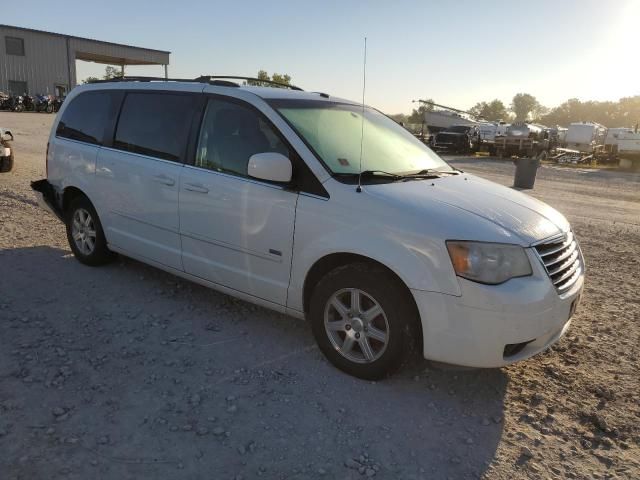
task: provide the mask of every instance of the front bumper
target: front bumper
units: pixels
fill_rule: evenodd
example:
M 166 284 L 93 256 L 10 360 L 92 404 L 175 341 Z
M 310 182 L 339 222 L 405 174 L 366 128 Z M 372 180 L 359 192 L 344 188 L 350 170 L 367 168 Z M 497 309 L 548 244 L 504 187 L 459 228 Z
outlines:
M 558 294 L 540 262 L 530 253 L 533 276 L 512 279 L 501 285 L 483 285 L 459 278 L 462 295 L 458 297 L 439 293 L 412 290 L 422 321 L 424 354 L 425 358 L 446 363 L 475 367 L 500 367 L 532 356 L 546 349 L 562 337 L 570 327 L 570 320 L 583 288 L 584 273 L 568 291 Z

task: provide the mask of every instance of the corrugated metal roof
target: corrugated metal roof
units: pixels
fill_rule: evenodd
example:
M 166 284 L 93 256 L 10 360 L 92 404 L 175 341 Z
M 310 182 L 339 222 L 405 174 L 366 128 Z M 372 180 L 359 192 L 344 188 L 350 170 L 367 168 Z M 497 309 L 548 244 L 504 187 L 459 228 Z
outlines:
M 172 52 L 161 50 L 134 46 L 120 43 L 103 41 L 89 38 L 46 31 L 4 24 L 0 24 L 0 28 L 4 27 L 19 30 L 38 33 L 55 36 L 80 40 L 94 42 L 102 44 L 120 46 L 162 53 L 166 54 L 170 54 Z

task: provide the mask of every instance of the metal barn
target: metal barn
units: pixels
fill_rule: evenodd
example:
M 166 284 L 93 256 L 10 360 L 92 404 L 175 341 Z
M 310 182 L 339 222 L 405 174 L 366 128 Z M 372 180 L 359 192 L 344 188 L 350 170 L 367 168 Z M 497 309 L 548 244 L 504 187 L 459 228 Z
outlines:
M 123 68 L 127 65 L 153 65 L 164 66 L 164 72 L 166 77 L 170 52 L 126 45 L 31 29 L 0 24 L 0 91 L 15 94 L 27 92 L 32 95 L 39 93 L 63 96 L 76 85 L 76 59 L 111 65 L 118 65 Z

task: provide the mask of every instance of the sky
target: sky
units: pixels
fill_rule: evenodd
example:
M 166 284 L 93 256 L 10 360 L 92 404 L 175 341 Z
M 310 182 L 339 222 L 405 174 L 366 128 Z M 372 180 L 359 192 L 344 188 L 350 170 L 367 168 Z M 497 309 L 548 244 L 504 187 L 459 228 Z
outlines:
M 255 76 L 258 70 L 290 74 L 293 83 L 305 89 L 361 101 L 363 84 L 363 46 L 367 36 L 365 102 L 389 114 L 408 113 L 417 106 L 411 100 L 433 98 L 436 102 L 466 110 L 478 102 L 497 98 L 508 104 L 515 93 L 524 92 L 534 95 L 544 106 L 553 107 L 571 98 L 602 101 L 640 94 L 640 73 L 639 48 L 640 0 L 437 1 L 358 1 L 354 0 L 294 1 L 164 1 L 144 2 L 113 0 L 106 2 L 67 0 L 54 8 L 49 0 L 27 0 L 3 4 L 0 23 L 171 51 L 169 76 L 185 78 L 206 74 Z M 78 79 L 104 73 L 104 65 L 77 61 Z M 163 75 L 162 67 L 128 67 L 129 75 Z

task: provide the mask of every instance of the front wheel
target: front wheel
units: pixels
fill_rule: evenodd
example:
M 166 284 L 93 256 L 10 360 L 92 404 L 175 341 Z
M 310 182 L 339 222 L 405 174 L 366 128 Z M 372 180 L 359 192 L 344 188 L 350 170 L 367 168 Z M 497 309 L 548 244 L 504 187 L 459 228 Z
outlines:
M 418 315 L 410 295 L 399 281 L 382 268 L 362 263 L 357 263 L 335 268 L 318 283 L 311 298 L 310 311 L 313 332 L 320 349 L 331 363 L 345 372 L 360 378 L 371 380 L 383 378 L 393 373 L 407 358 L 416 343 Z
M 107 243 L 103 231 L 98 215 L 90 201 L 84 196 L 79 196 L 72 202 L 67 214 L 66 228 L 69 245 L 75 256 L 81 263 L 92 266 L 97 266 L 107 263 L 113 259 L 114 255 L 107 247 Z

